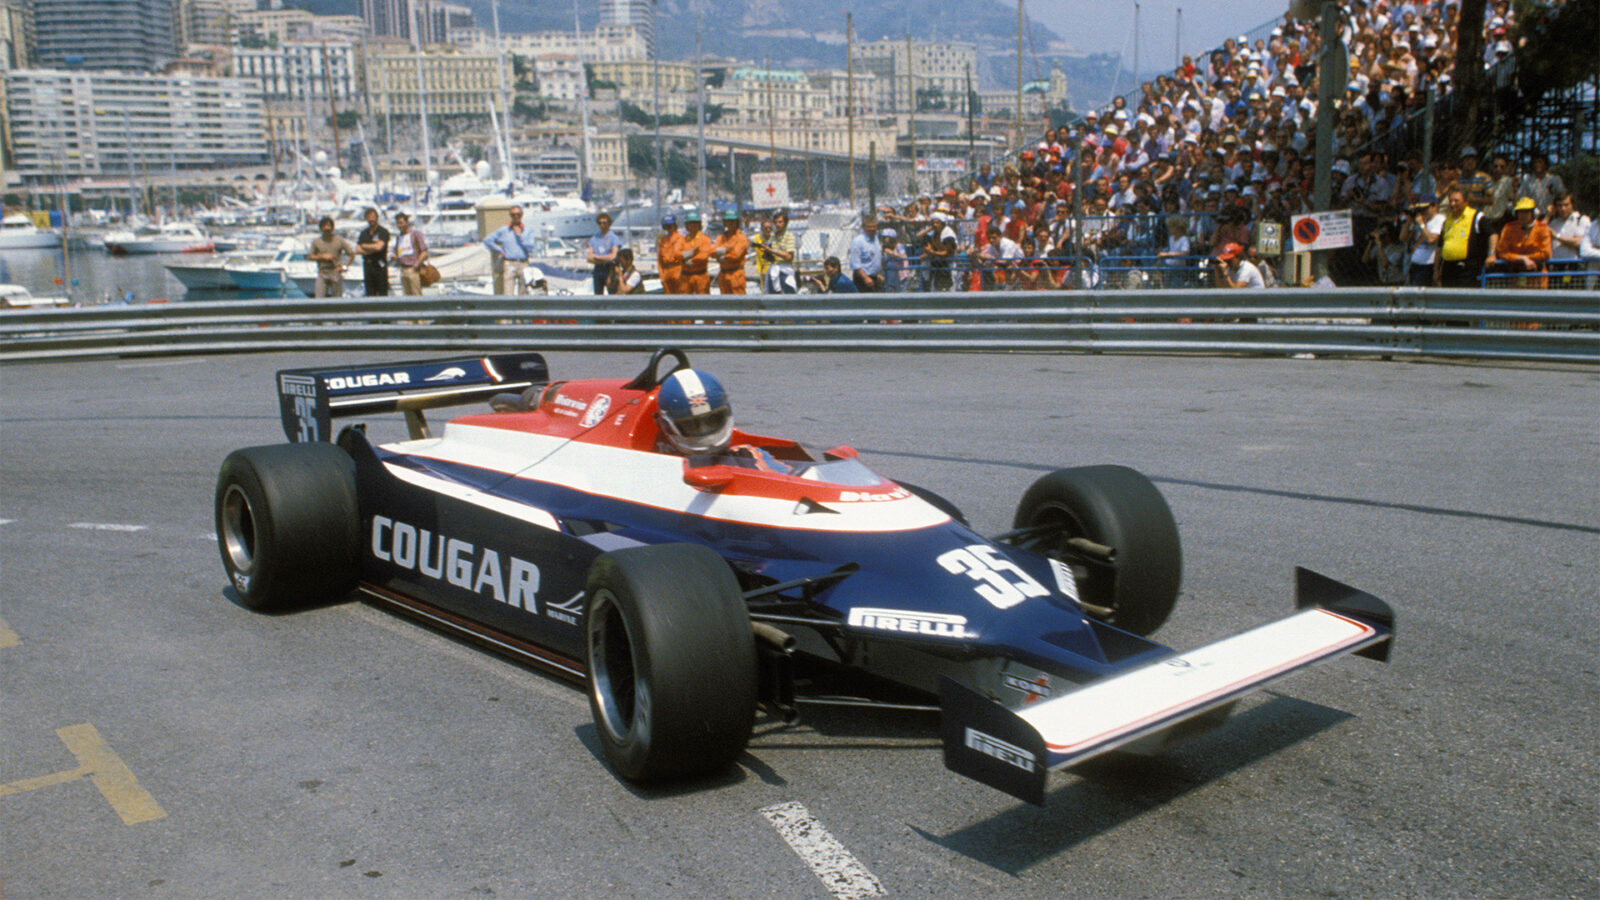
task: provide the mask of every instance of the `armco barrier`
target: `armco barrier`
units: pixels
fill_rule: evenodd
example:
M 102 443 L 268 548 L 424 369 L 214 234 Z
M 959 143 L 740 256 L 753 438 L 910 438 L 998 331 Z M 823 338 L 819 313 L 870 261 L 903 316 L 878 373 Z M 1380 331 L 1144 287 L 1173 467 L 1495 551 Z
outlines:
M 1600 292 L 1403 289 L 1116 291 L 708 296 L 496 297 L 472 295 L 302 300 L 270 299 L 0 312 L 0 362 L 83 358 L 318 349 L 641 349 L 670 344 L 691 348 L 824 350 L 1006 350 L 1157 353 L 1174 352 L 1410 356 L 1600 363 Z

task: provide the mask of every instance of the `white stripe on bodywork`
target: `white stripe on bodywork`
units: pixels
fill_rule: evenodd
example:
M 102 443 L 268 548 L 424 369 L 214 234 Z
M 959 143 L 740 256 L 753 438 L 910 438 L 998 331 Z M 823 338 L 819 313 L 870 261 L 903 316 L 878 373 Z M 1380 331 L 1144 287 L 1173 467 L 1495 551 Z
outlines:
M 1238 693 L 1314 661 L 1357 646 L 1378 634 L 1372 626 L 1317 607 L 1074 691 L 1059 698 L 1037 703 L 1018 711 L 1018 715 L 1035 728 L 1053 753 L 1071 753 L 1105 745 L 1114 746 L 1124 735 L 1137 735 L 1142 729 Z
M 710 519 L 763 526 L 846 533 L 900 531 L 933 526 L 950 521 L 948 516 L 914 495 L 892 500 L 850 501 L 820 500 L 830 512 L 813 512 L 794 500 L 736 495 L 698 490 L 683 483 L 683 457 L 473 425 L 449 423 L 442 438 L 385 445 L 385 450 L 496 471 L 520 478 L 661 509 L 686 512 Z
M 554 531 L 560 531 L 560 525 L 557 519 L 547 511 L 521 503 L 481 492 L 454 482 L 390 463 L 385 463 L 386 469 L 397 478 L 411 484 L 441 494 L 517 519 Z

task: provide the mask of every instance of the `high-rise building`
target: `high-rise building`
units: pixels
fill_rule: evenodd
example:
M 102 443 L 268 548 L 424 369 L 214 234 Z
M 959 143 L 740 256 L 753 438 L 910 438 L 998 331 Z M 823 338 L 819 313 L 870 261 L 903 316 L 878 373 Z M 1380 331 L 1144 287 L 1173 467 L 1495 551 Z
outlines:
M 643 39 L 651 57 L 655 56 L 656 46 L 654 30 L 654 8 L 653 0 L 602 0 L 600 7 L 601 25 L 623 25 L 632 26 Z
M 475 23 L 472 11 L 467 6 L 442 0 L 362 0 L 362 16 L 372 36 L 398 38 L 423 44 L 452 42 L 455 32 L 473 28 Z
M 172 0 L 33 0 L 36 60 L 41 67 L 63 69 L 152 71 L 178 56 L 179 41 L 176 5 Z
M 34 40 L 30 0 L 0 0 L 0 71 L 33 66 Z
M 184 44 L 228 45 L 232 40 L 231 27 L 232 10 L 228 0 L 179 0 L 179 32 L 181 40 Z
M 264 164 L 268 157 L 259 84 L 246 79 L 116 72 L 80 72 L 36 69 L 11 71 L 3 77 L 14 166 L 24 183 L 128 173 L 138 170 L 161 171 Z

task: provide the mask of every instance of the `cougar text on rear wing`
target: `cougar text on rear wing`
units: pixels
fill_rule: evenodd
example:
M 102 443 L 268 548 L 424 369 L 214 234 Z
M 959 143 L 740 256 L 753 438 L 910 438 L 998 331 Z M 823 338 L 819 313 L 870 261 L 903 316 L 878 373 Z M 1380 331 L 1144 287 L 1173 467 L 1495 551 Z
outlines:
M 1383 601 L 1309 570 L 1296 568 L 1296 614 L 1188 652 L 1177 654 L 1087 685 L 1073 692 L 1012 711 L 947 678 L 941 681 L 941 729 L 946 767 L 1035 804 L 1042 805 L 1048 772 L 1073 766 L 1100 754 L 1168 730 L 1224 706 L 1271 681 L 1318 662 L 1350 652 L 1386 662 L 1393 631 L 1393 613 Z
M 404 411 L 413 437 L 427 436 L 426 424 L 421 415 L 421 410 L 487 400 L 496 394 L 519 391 L 549 381 L 547 364 L 539 353 L 518 353 L 369 365 L 334 369 L 288 369 L 276 373 L 284 431 L 291 442 L 332 441 L 331 418 Z

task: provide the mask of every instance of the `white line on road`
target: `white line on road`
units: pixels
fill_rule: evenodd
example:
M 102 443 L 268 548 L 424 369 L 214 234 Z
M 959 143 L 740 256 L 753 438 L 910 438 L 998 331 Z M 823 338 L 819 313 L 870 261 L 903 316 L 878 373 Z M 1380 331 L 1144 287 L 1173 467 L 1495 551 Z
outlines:
M 71 523 L 68 527 L 77 529 L 103 531 L 126 532 L 136 532 L 146 530 L 147 526 L 143 525 L 108 523 L 77 522 Z
M 0 519 L 0 525 L 9 524 L 16 520 L 4 519 Z
M 884 895 L 886 891 L 880 881 L 868 870 L 798 802 L 788 802 L 765 807 L 760 810 L 790 847 L 813 871 L 831 893 L 842 900 L 853 900 Z
M 207 362 L 205 358 L 193 359 L 165 360 L 117 364 L 116 369 L 132 369 L 158 367 L 199 364 Z

